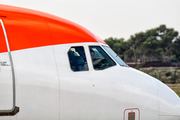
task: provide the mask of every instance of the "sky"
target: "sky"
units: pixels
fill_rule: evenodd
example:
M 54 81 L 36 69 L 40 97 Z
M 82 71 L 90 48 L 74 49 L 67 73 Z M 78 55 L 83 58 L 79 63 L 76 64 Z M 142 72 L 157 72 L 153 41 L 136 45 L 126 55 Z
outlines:
M 105 39 L 110 37 L 117 38 L 123 38 L 126 40 L 136 33 L 143 31 L 144 32 L 149 29 L 157 27 L 160 25 L 165 24 L 169 28 L 173 28 L 180 33 L 180 0 L 0 0 L 0 4 L 4 4 L 27 8 L 41 11 L 49 13 L 69 20 L 81 25 L 89 30 L 104 40 Z

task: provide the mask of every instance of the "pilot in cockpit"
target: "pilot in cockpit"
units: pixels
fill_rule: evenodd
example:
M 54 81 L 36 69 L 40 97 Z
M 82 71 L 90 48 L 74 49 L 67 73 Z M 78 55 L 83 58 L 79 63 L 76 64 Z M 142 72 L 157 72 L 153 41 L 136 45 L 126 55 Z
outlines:
M 86 61 L 85 55 L 81 55 L 84 54 L 81 50 L 84 50 L 80 48 L 82 47 L 78 47 L 74 48 L 73 46 L 73 48 L 69 50 L 68 54 L 71 67 L 72 70 L 75 71 L 87 71 L 88 69 Z
M 95 66 L 95 65 L 99 64 L 104 58 L 103 57 L 97 58 L 93 57 L 95 56 L 95 53 L 93 49 L 90 49 L 91 58 L 93 63 L 94 68 Z

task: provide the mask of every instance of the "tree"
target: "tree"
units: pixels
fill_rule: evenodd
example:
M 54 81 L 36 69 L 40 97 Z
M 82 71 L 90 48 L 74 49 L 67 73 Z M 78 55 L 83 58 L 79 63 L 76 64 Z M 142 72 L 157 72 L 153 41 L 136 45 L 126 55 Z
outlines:
M 177 37 L 176 41 L 174 41 L 174 44 L 173 48 L 174 46 L 174 51 L 173 51 L 176 61 L 175 59 L 176 62 L 180 61 L 180 37 Z
M 135 62 L 139 61 L 139 60 L 144 63 L 146 62 L 155 61 L 169 62 L 173 60 L 174 61 L 180 61 L 180 40 L 179 33 L 172 28 L 167 28 L 166 25 L 159 25 L 161 26 L 142 32 L 136 33 L 135 35 L 131 35 L 129 39 L 125 41 L 123 38 L 117 39 L 118 38 L 113 38 L 111 37 L 107 39 L 105 39 L 105 43 L 106 42 L 123 60 L 125 56 L 132 59 Z
M 164 62 L 170 62 L 174 51 L 175 51 L 176 42 L 174 41 L 177 41 L 178 33 L 177 31 L 173 31 L 175 30 L 171 28 L 166 28 L 166 26 L 164 25 L 162 25 L 158 28 L 157 29 L 158 36 L 160 40 L 159 41 L 158 47 L 162 49 L 160 50 L 161 60 Z
M 179 41 L 178 32 L 171 28 L 168 28 L 164 25 L 160 25 L 159 27 L 152 29 L 148 30 L 145 32 L 141 32 L 134 34 L 136 35 L 131 35 L 130 39 L 128 40 L 129 46 L 129 50 L 126 52 L 130 58 L 130 54 L 131 56 L 131 58 L 135 61 L 133 62 L 137 62 L 138 59 L 142 61 L 140 62 L 158 61 L 166 62 L 170 62 L 174 52 L 178 57 L 180 54 L 180 53 L 178 50 L 180 49 L 180 45 Z
M 125 43 L 123 38 L 121 38 L 119 39 L 110 37 L 110 38 L 104 40 L 116 53 L 116 54 L 122 58 L 123 60 L 124 58 L 124 51 L 126 50 L 125 46 L 126 48 L 126 41 Z

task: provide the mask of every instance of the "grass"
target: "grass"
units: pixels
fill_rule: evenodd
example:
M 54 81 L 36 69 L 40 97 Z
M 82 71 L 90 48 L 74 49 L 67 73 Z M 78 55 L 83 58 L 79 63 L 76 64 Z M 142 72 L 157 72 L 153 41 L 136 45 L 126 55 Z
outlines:
M 175 93 L 176 91 L 176 93 L 180 98 L 180 85 L 168 85 Z
M 156 78 L 166 84 L 180 97 L 180 69 L 167 69 L 153 68 L 149 67 L 151 68 L 140 68 L 140 71 L 144 72 Z
M 144 72 L 158 79 L 164 83 L 169 84 L 180 83 L 180 69 L 164 69 L 150 68 L 140 68 L 140 71 Z

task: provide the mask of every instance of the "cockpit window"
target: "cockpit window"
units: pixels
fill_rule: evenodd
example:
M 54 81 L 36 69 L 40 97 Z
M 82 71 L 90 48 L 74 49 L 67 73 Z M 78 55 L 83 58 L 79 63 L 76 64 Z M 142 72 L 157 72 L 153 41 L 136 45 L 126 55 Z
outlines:
M 85 54 L 84 49 L 81 45 L 80 47 L 71 47 L 69 51 L 68 50 L 68 55 L 70 63 L 71 69 L 74 71 L 88 71 L 88 67 L 87 65 L 86 58 Z
M 102 45 L 104 46 L 102 46 L 114 59 L 114 61 L 115 59 L 117 63 L 122 66 L 126 66 L 127 68 L 128 65 L 115 53 L 110 47 Z
M 89 47 L 92 61 L 94 69 L 97 70 L 102 70 L 116 65 L 116 64 L 104 51 L 101 47 L 97 46 L 91 46 Z

